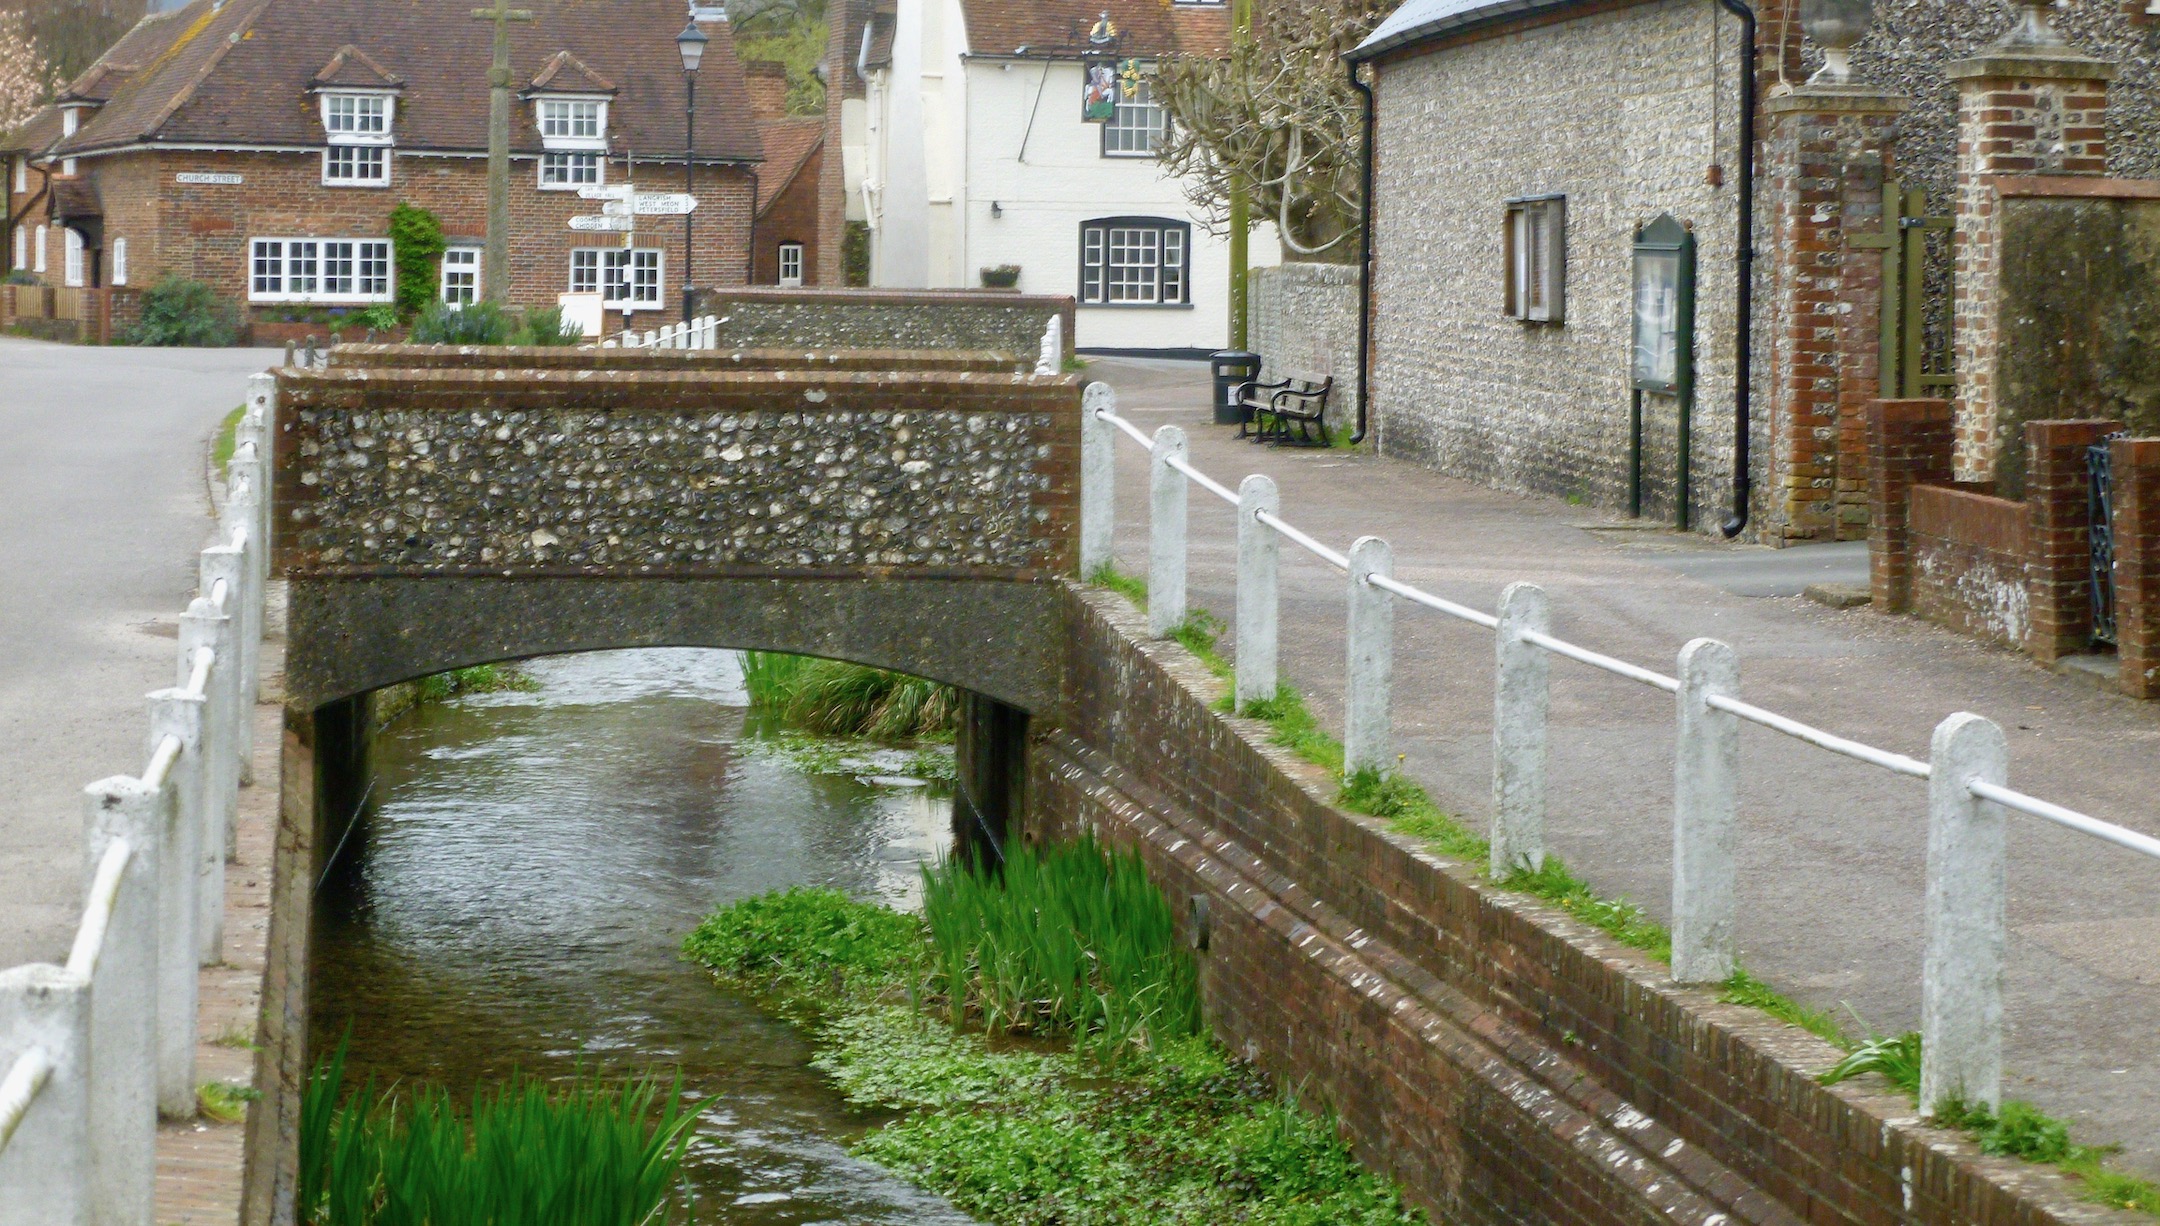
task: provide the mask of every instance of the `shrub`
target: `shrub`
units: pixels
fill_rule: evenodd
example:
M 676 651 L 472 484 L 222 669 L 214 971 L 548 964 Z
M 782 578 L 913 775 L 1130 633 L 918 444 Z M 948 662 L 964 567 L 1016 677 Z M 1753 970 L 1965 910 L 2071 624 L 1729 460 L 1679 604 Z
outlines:
M 204 283 L 168 275 L 143 292 L 139 322 L 122 334 L 123 343 L 148 346 L 188 346 L 211 347 L 230 346 L 238 340 L 237 309 Z
M 432 298 L 416 318 L 411 331 L 411 341 L 422 344 L 482 345 L 503 345 L 509 342 L 514 326 L 510 317 L 495 303 L 483 301 L 456 307 Z
M 546 347 L 572 346 L 584 342 L 583 328 L 564 320 L 560 306 L 542 309 L 531 313 L 524 324 L 513 336 L 510 343 L 516 345 Z
M 392 243 L 396 277 L 395 303 L 399 318 L 410 318 L 426 310 L 435 301 L 439 262 L 447 243 L 440 220 L 426 210 L 407 203 L 400 203 L 391 210 L 388 228 Z
M 41 284 L 40 280 L 34 273 L 24 270 L 14 270 L 7 273 L 4 280 L 0 280 L 0 284 L 19 286 L 36 286 Z
M 401 321 L 397 308 L 394 304 L 384 303 L 370 306 L 351 317 L 353 322 L 373 331 L 388 331 L 397 327 Z

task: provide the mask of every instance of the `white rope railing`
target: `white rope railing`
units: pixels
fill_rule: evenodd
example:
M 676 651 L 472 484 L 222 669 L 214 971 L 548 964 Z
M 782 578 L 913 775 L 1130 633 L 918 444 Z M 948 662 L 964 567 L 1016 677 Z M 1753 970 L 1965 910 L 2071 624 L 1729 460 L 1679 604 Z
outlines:
M 1497 878 L 1543 864 L 1548 721 L 1547 655 L 1562 657 L 1677 696 L 1673 974 L 1680 983 L 1721 982 L 1731 976 L 1737 883 L 1733 854 L 1739 768 L 1738 724 L 1745 722 L 1930 786 L 1929 946 L 1924 983 L 1922 1103 L 1930 1109 L 1955 1094 L 1991 1104 L 1999 1101 L 2005 858 L 2001 810 L 2020 812 L 2159 860 L 2160 839 L 2008 788 L 2004 735 L 1993 722 L 1962 712 L 1940 723 L 1928 762 L 1839 735 L 1739 699 L 1736 653 L 1718 640 L 1696 639 L 1681 652 L 1677 677 L 1634 664 L 1552 635 L 1547 595 L 1531 583 L 1510 585 L 1495 616 L 1394 578 L 1390 547 L 1377 537 L 1365 537 L 1344 554 L 1284 520 L 1274 481 L 1256 473 L 1233 490 L 1190 464 L 1184 430 L 1166 425 L 1151 435 L 1117 413 L 1114 391 L 1098 383 L 1087 388 L 1083 410 L 1082 573 L 1108 565 L 1114 522 L 1115 438 L 1122 433 L 1152 455 L 1149 628 L 1162 638 L 1185 618 L 1186 533 L 1182 478 L 1239 507 L 1234 699 L 1239 708 L 1277 694 L 1277 540 L 1290 542 L 1350 576 L 1344 739 L 1344 772 L 1393 770 L 1390 719 L 1393 618 L 1384 605 L 1388 596 L 1496 632 L 1498 646 L 1494 723 L 1494 796 L 1490 869 Z
M 270 517 L 265 446 L 275 401 L 275 378 L 254 378 L 236 436 L 216 543 L 200 552 L 198 594 L 181 618 L 174 687 L 151 693 L 147 759 L 140 777 L 114 776 L 88 785 L 84 797 L 90 864 L 83 912 L 63 967 L 37 964 L 0 970 L 0 993 L 14 1022 L 0 1038 L 0 1188 L 8 1191 L 0 1220 L 62 1223 L 151 1221 L 157 1115 L 187 1118 L 196 1112 L 195 1058 L 199 967 L 221 961 L 225 863 L 252 744 Z

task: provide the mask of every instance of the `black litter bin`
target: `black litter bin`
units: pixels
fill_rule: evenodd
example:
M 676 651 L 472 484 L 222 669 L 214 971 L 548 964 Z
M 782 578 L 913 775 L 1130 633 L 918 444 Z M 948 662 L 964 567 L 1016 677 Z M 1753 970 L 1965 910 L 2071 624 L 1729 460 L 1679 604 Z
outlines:
M 1211 358 L 1214 392 L 1214 423 L 1234 425 L 1243 423 L 1247 411 L 1238 404 L 1239 391 L 1244 384 L 1258 379 L 1262 365 L 1262 356 L 1247 351 L 1231 350 L 1214 353 Z

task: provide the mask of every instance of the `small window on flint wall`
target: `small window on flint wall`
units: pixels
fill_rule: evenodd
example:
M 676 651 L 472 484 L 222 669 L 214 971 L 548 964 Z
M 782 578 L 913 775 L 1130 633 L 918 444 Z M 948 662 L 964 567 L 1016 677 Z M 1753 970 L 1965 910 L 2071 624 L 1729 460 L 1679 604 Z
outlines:
M 1527 322 L 1561 323 L 1565 315 L 1565 197 L 1545 196 L 1509 201 L 1506 207 L 1504 237 L 1505 263 L 1505 314 Z

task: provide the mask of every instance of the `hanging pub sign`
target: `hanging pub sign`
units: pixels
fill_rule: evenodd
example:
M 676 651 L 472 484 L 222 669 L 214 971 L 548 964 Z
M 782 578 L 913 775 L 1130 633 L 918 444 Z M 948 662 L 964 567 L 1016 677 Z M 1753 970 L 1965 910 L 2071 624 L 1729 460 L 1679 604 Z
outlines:
M 1113 121 L 1119 101 L 1130 102 L 1136 97 L 1141 79 L 1140 64 L 1134 60 L 1091 59 L 1084 62 L 1083 120 L 1087 122 L 1100 123 Z
M 1696 242 L 1689 228 L 1666 213 L 1637 230 L 1634 243 L 1632 387 L 1636 390 L 1684 397 L 1693 384 Z

